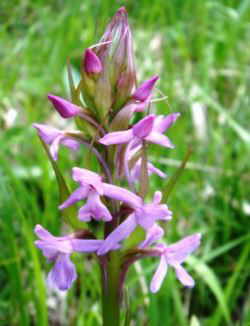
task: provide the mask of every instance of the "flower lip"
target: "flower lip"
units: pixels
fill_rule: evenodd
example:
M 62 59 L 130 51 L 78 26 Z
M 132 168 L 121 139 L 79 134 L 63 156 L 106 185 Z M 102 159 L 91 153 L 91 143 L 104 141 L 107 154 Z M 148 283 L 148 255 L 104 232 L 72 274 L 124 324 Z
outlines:
M 112 216 L 109 211 L 103 203 L 101 202 L 99 194 L 94 190 L 90 190 L 87 201 L 85 205 L 80 208 L 78 216 L 80 220 L 85 221 L 90 221 L 91 219 L 92 218 L 97 220 L 101 220 L 108 221 L 112 220 Z

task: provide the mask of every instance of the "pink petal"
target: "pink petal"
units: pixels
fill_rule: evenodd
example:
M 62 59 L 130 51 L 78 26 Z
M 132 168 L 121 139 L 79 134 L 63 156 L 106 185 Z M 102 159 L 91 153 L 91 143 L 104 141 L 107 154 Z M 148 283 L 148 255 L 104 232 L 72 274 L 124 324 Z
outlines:
M 150 286 L 150 290 L 152 293 L 156 293 L 159 290 L 166 275 L 168 266 L 167 265 L 166 261 L 164 257 L 165 256 L 161 256 L 160 262 L 156 271 L 152 279 Z
M 53 142 L 55 138 L 62 134 L 63 134 L 63 132 L 55 128 L 48 126 L 49 125 L 39 124 L 36 123 L 32 125 L 32 126 L 37 129 L 39 135 L 45 143 L 49 145 Z
M 98 141 L 104 145 L 110 145 L 128 143 L 132 138 L 132 130 L 125 130 L 127 131 L 122 131 L 112 132 L 107 134 Z
M 80 186 L 82 187 L 77 188 L 69 197 L 66 201 L 62 203 L 59 207 L 60 210 L 65 209 L 67 207 L 72 205 L 78 201 L 81 200 L 85 199 L 88 194 L 89 190 L 89 187 L 84 186 Z
M 109 251 L 114 249 L 120 241 L 124 240 L 126 238 L 133 232 L 137 225 L 134 214 L 132 214 L 127 217 L 125 221 L 120 224 L 114 231 L 110 233 L 106 239 L 105 239 L 103 244 L 98 251 L 98 255 L 103 255 Z
M 155 117 L 155 116 L 156 115 L 152 114 L 145 117 L 145 118 L 141 120 L 132 127 L 134 128 L 132 128 L 134 136 L 138 137 L 143 139 L 144 138 L 148 136 L 151 132 L 152 130 Z
M 168 128 L 172 126 L 172 125 L 177 119 L 180 115 L 180 113 L 173 113 L 166 116 L 167 117 L 162 116 L 158 116 L 155 121 L 154 126 L 154 128 L 153 128 L 155 132 L 164 133 Z
M 160 204 L 160 203 L 162 199 L 162 192 L 160 191 L 155 191 L 153 199 L 153 203 L 156 204 Z
M 142 83 L 135 91 L 132 96 L 133 96 L 134 99 L 141 101 L 145 101 L 151 94 L 153 88 L 156 82 L 159 78 L 158 76 L 155 76 L 150 79 Z
M 159 169 L 155 167 L 152 163 L 148 162 L 148 171 L 150 176 L 153 173 L 158 175 L 158 176 L 162 178 L 166 178 L 167 176 L 166 174 Z
M 134 166 L 130 171 L 130 178 L 132 182 L 137 182 L 135 181 L 139 180 L 141 171 L 141 159 L 139 159 Z M 147 166 L 148 168 L 148 174 L 150 175 L 154 173 L 161 177 L 161 178 L 165 178 L 166 176 L 167 175 L 153 165 L 152 163 L 148 162 Z
M 103 183 L 103 185 L 104 195 L 110 198 L 121 201 L 129 205 L 130 207 L 135 209 L 141 206 L 142 204 L 142 199 L 138 196 L 135 194 L 124 188 L 119 187 L 111 184 Z
M 34 242 L 36 247 L 41 250 L 44 256 L 50 260 L 55 260 L 57 257 L 59 253 L 57 246 L 57 242 L 56 241 L 52 242 L 49 242 L 41 240 L 37 240 Z
M 72 242 L 72 247 L 74 251 L 81 252 L 85 252 L 87 253 L 92 252 L 96 252 L 102 244 L 103 244 L 104 240 L 80 239 L 73 239 Z
M 174 266 L 176 273 L 176 275 L 179 280 L 184 286 L 189 287 L 194 287 L 195 283 L 193 279 L 181 265 L 177 265 L 175 266 Z
M 78 216 L 79 220 L 86 222 L 92 221 L 91 220 L 92 216 L 91 211 L 90 211 L 88 206 L 85 205 L 81 207 L 78 212 Z
M 60 142 L 61 142 L 64 136 L 62 135 L 60 135 L 55 138 L 50 146 L 50 153 L 54 161 L 56 161 L 58 158 L 58 154 Z
M 172 217 L 172 212 L 168 209 L 167 205 L 162 205 L 151 203 L 153 204 L 146 204 L 137 209 L 135 213 L 136 215 L 137 223 L 145 229 L 147 230 L 152 227 L 156 220 L 170 220 Z
M 79 142 L 73 139 L 64 137 L 61 142 L 61 144 L 62 144 L 70 149 L 74 151 L 77 151 L 78 150 L 80 146 Z
M 34 231 L 39 238 L 43 240 L 54 240 L 57 238 L 52 235 L 52 234 L 39 224 L 38 223 L 35 227 Z
M 165 147 L 170 148 L 174 148 L 174 146 L 171 142 L 168 137 L 160 133 L 152 131 L 145 139 L 147 141 L 153 143 L 158 144 Z
M 194 251 L 198 248 L 200 244 L 201 235 L 202 234 L 199 233 L 186 237 L 183 239 L 174 244 L 167 247 L 166 252 L 167 258 L 170 264 L 172 262 L 177 262 L 180 264 Z

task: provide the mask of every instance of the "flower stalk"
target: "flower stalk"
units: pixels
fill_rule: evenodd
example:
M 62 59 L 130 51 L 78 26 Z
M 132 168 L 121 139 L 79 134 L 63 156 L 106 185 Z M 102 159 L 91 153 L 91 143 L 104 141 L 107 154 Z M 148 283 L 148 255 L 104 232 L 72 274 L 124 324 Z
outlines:
M 120 325 L 121 303 L 120 279 L 120 258 L 117 252 L 112 252 L 110 255 L 108 264 L 105 272 L 102 272 L 106 274 L 102 279 L 102 306 L 103 322 L 103 326 L 113 325 L 118 326 Z
M 56 175 L 60 194 L 60 201 L 58 208 L 68 227 L 72 232 L 62 236 L 54 236 L 39 224 L 34 228 L 38 239 L 35 244 L 53 266 L 49 273 L 47 282 L 49 287 L 65 291 L 72 287 L 77 277 L 76 268 L 70 256 L 84 254 L 93 255 L 100 266 L 101 276 L 103 326 L 120 326 L 124 284 L 129 267 L 137 260 L 152 257 L 159 260 L 159 264 L 152 278 L 150 289 L 153 294 L 160 289 L 169 265 L 173 268 L 179 281 L 186 287 L 194 287 L 194 281 L 182 265 L 189 254 L 198 248 L 200 241 L 200 233 L 188 236 L 172 245 L 167 245 L 163 227 L 158 222 L 166 223 L 172 219 L 173 214 L 165 202 L 179 175 L 180 171 L 171 179 L 166 193 L 159 190 L 152 192 L 150 181 L 152 175 L 165 179 L 167 175 L 148 160 L 148 153 L 153 145 L 161 146 L 168 150 L 173 149 L 174 145 L 165 134 L 179 117 L 180 113 L 170 113 L 166 115 L 158 115 L 149 112 L 154 101 L 153 97 L 155 85 L 160 77 L 154 76 L 137 85 L 131 32 L 125 8 L 120 8 L 107 27 L 100 42 L 85 50 L 81 65 L 81 79 L 78 85 L 74 85 L 70 65 L 68 65 L 68 73 L 71 92 L 71 101 L 49 93 L 48 99 L 61 118 L 74 120 L 77 130 L 60 130 L 46 125 L 35 123 L 34 127 L 37 131 Z M 96 158 L 99 167 L 93 171 L 86 169 L 83 160 L 80 167 L 72 166 L 72 178 L 77 185 L 73 191 L 69 190 L 66 179 L 57 162 L 60 158 L 61 145 L 79 155 L 83 146 L 87 148 Z M 131 119 L 140 111 L 144 118 L 131 125 Z M 103 231 L 98 233 L 90 224 L 93 219 Z M 188 156 L 182 166 L 184 168 Z

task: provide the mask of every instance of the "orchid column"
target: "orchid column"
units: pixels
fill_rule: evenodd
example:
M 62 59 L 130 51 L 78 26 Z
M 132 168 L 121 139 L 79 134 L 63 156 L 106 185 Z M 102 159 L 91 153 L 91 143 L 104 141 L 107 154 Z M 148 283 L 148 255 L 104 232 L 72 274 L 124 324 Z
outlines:
M 39 239 L 34 243 L 54 265 L 48 276 L 48 286 L 64 291 L 69 289 L 77 277 L 76 269 L 71 259 L 71 255 L 84 253 L 93 254 L 100 266 L 102 278 L 103 326 L 119 326 L 124 283 L 128 269 L 135 261 L 147 257 L 155 257 L 160 259 L 159 265 L 152 279 L 150 288 L 153 293 L 158 291 L 167 272 L 168 265 L 173 267 L 177 277 L 184 286 L 193 287 L 195 282 L 182 266 L 187 256 L 199 246 L 200 240 L 199 233 L 187 237 L 172 245 L 168 245 L 163 242 L 164 231 L 159 222 L 166 223 L 172 218 L 172 213 L 162 199 L 162 192 L 159 190 L 154 193 L 152 200 L 148 199 L 150 174 L 155 174 L 164 179 L 166 175 L 147 160 L 147 151 L 152 146 L 163 146 L 167 150 L 175 147 L 165 133 L 177 120 L 179 113 L 158 116 L 150 113 L 154 88 L 159 76 L 153 76 L 137 86 L 132 44 L 131 32 L 128 24 L 126 10 L 122 7 L 116 13 L 99 42 L 84 51 L 81 68 L 81 79 L 78 85 L 74 84 L 69 65 L 68 74 L 71 92 L 71 101 L 49 94 L 48 98 L 61 117 L 65 119 L 74 119 L 78 130 L 64 131 L 42 124 L 34 124 L 42 143 L 52 164 L 59 187 L 60 202 L 59 209 L 64 220 L 73 231 L 63 236 L 54 236 L 39 224 L 35 228 L 35 232 Z M 80 151 L 82 146 L 86 147 L 96 158 L 99 163 L 99 171 L 91 171 L 83 167 L 72 167 L 72 178 L 79 185 L 73 192 L 69 191 L 64 175 L 57 163 L 60 144 L 74 151 Z M 91 226 L 90 220 L 98 221 L 103 235 L 101 240 Z M 137 112 L 142 112 L 144 117 L 132 126 L 131 121 Z M 82 206 L 77 210 L 76 205 L 82 201 Z

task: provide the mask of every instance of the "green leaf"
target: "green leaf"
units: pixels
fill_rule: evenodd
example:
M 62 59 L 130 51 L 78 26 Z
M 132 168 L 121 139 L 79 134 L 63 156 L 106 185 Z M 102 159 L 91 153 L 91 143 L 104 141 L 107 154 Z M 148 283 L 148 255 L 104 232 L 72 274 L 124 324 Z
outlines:
M 196 258 L 192 256 L 187 259 L 187 261 L 192 267 L 199 275 L 208 286 L 215 296 L 217 300 L 220 307 L 220 309 L 228 325 L 232 324 L 228 307 L 225 296 L 223 290 L 215 273 L 204 263 Z
M 250 239 L 250 235 L 243 236 L 238 238 L 231 241 L 230 241 L 224 245 L 220 246 L 217 248 L 208 252 L 204 257 L 203 255 L 203 261 L 207 263 L 208 262 L 222 255 L 224 255 L 230 250 L 241 244 L 241 243 L 246 241 Z
M 205 90 L 201 89 L 199 89 L 202 99 L 213 109 L 218 113 L 223 115 L 229 126 L 230 127 L 232 128 L 242 141 L 248 144 L 250 144 L 250 133 L 245 129 L 234 119 L 231 116 L 225 108 L 223 107 L 205 92 Z
M 69 59 L 67 61 L 67 72 L 68 82 L 70 90 L 71 98 L 73 101 L 76 100 L 76 89 L 74 85 L 72 70 Z
M 182 162 L 175 173 L 171 176 L 163 192 L 163 197 L 162 201 L 165 202 L 166 202 L 170 194 L 174 188 L 177 182 L 184 170 L 187 162 L 189 159 L 192 153 L 192 149 L 190 148 L 189 148 Z
M 235 304 L 234 303 L 238 296 L 242 294 L 241 287 L 243 288 L 244 286 L 244 280 L 247 287 L 247 273 L 244 273 L 244 269 L 248 268 L 247 265 L 247 261 L 249 260 L 250 244 L 249 242 L 246 242 L 246 245 L 237 258 L 237 262 L 234 271 L 229 279 L 225 288 L 225 298 L 227 305 L 227 307 L 231 307 Z M 217 308 L 213 318 L 212 322 L 214 326 L 218 326 L 221 325 L 221 317 L 223 312 L 219 309 Z M 239 293 L 238 291 L 239 288 Z

